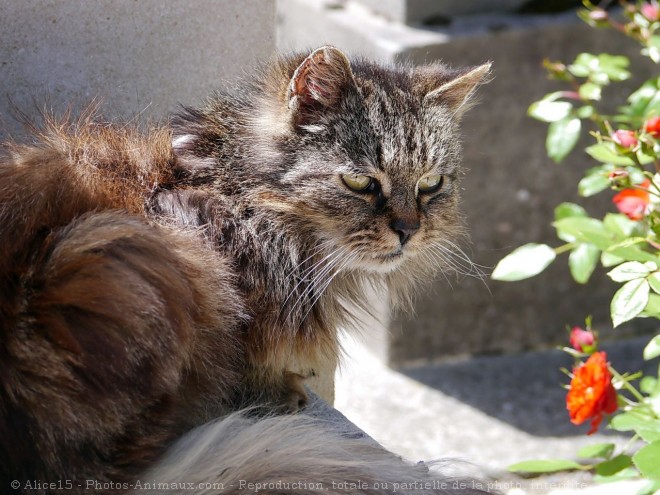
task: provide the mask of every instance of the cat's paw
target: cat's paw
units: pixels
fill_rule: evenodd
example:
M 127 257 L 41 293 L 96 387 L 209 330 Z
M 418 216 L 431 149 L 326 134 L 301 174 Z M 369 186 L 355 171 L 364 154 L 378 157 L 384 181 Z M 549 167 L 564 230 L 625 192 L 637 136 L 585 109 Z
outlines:
M 288 413 L 295 413 L 303 409 L 307 404 L 309 399 L 304 384 L 306 377 L 300 374 L 288 371 L 286 371 L 284 378 L 285 383 L 284 394 L 282 404 L 283 409 Z

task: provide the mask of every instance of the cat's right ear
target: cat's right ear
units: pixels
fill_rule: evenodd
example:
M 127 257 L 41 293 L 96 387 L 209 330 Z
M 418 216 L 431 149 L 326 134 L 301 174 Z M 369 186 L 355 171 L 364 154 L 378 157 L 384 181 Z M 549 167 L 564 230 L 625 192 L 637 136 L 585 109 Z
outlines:
M 477 88 L 482 84 L 487 83 L 490 79 L 491 69 L 492 63 L 489 62 L 480 66 L 452 71 L 448 71 L 442 67 L 441 83 L 426 93 L 424 100 L 429 106 L 444 106 L 450 110 L 454 118 L 459 119 L 474 103 L 472 98 Z M 433 74 L 434 69 L 432 65 L 425 75 L 428 82 L 428 76 Z
M 298 66 L 292 77 L 287 90 L 287 105 L 292 114 L 294 123 L 299 126 L 316 123 L 321 115 L 338 104 L 346 89 L 355 83 L 349 60 L 343 52 L 332 46 L 324 46 L 315 50 Z

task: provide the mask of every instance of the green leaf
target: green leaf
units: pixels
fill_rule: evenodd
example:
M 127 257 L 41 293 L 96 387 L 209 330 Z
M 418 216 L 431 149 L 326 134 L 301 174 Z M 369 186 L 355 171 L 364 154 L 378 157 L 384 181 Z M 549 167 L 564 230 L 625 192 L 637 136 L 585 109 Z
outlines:
M 642 84 L 639 89 L 632 93 L 628 99 L 630 105 L 619 109 L 625 114 L 642 119 L 649 115 L 660 114 L 660 78 L 656 77 L 648 80 Z
M 637 222 L 630 220 L 627 216 L 622 214 L 609 213 L 603 218 L 603 223 L 606 229 L 616 234 L 620 238 L 627 238 L 631 236 L 633 231 L 637 226 Z M 647 240 L 643 238 L 640 238 L 642 243 Z
M 641 53 L 649 57 L 656 63 L 660 63 L 660 35 L 654 35 L 649 38 L 648 42 L 647 47 L 642 50 Z
M 607 252 L 602 252 L 601 257 L 601 264 L 606 268 L 614 266 L 624 262 L 626 259 L 619 257 Z
M 603 142 L 588 147 L 584 150 L 593 158 L 604 163 L 623 166 L 634 165 L 635 163 L 632 159 L 618 153 L 613 143 Z
M 587 217 L 588 215 L 585 209 L 581 206 L 577 204 L 568 202 L 565 202 L 560 204 L 555 208 L 554 212 L 554 216 L 555 220 L 560 220 L 564 218 L 575 217 Z
M 610 308 L 613 326 L 616 327 L 623 323 L 632 319 L 641 313 L 644 309 L 648 301 L 650 288 L 648 282 L 644 279 L 636 279 L 628 282 L 621 287 L 615 294 L 612 299 Z
M 658 258 L 652 254 L 635 247 L 631 246 L 628 247 L 619 245 L 615 245 L 607 249 L 607 251 L 619 257 L 630 260 L 647 262 L 650 261 L 654 262 L 658 260 Z
M 611 476 L 631 466 L 633 461 L 631 457 L 625 454 L 621 454 L 609 460 L 600 463 L 595 466 L 595 470 L 598 475 L 603 476 Z
M 650 360 L 656 357 L 660 356 L 660 335 L 656 335 L 646 346 L 643 352 L 643 356 L 645 360 Z
M 585 467 L 573 461 L 560 459 L 553 459 L 549 460 L 535 460 L 525 461 L 511 465 L 507 469 L 508 471 L 513 472 L 542 473 L 546 473 L 570 470 L 582 469 Z
M 640 381 L 639 387 L 641 392 L 650 395 L 656 392 L 660 392 L 660 389 L 658 389 L 658 383 L 659 385 L 658 379 L 650 376 L 644 376 Z
M 660 424 L 650 424 L 638 427 L 635 431 L 645 442 L 650 443 L 660 441 Z
M 655 161 L 655 157 L 650 155 L 645 154 L 641 149 L 636 152 L 637 159 L 641 165 L 647 165 L 654 162 Z M 637 183 L 637 180 L 633 182 Z M 631 180 L 633 179 L 631 176 Z M 643 182 L 643 177 L 642 180 Z
M 601 99 L 602 90 L 601 86 L 596 84 L 592 82 L 586 82 L 580 86 L 579 90 L 579 94 L 581 98 L 591 100 L 596 100 L 596 101 Z
M 657 418 L 660 418 L 660 397 L 656 395 L 647 399 L 649 404 L 654 412 Z M 660 440 L 660 438 L 656 438 L 660 435 L 660 431 L 655 431 L 655 436 L 652 441 Z M 658 428 L 660 428 L 660 424 L 657 424 Z
M 570 73 L 577 77 L 588 77 L 593 70 L 598 67 L 598 63 L 597 59 L 594 55 L 587 53 L 580 53 L 572 64 L 567 67 Z
M 611 81 L 622 81 L 630 78 L 631 74 L 627 69 L 629 65 L 629 60 L 626 56 L 603 54 L 597 55 L 600 71 L 608 76 Z
M 647 279 L 649 282 L 651 289 L 656 293 L 660 294 L 660 272 L 654 272 L 649 275 Z
M 594 244 L 601 250 L 605 251 L 616 242 L 614 235 L 605 228 L 602 222 L 593 218 L 573 217 L 562 219 L 553 223 L 553 226 L 557 229 L 558 233 L 567 234 L 572 236 L 579 241 Z
M 556 257 L 555 251 L 551 247 L 544 244 L 529 243 L 516 249 L 500 261 L 493 271 L 491 278 L 495 280 L 506 281 L 516 281 L 525 279 L 538 274 L 544 270 Z
M 645 478 L 652 480 L 660 480 L 660 441 L 656 441 L 642 448 L 634 454 L 633 459 L 634 464 Z
M 635 166 L 626 166 L 626 170 L 629 174 L 629 178 L 631 183 L 637 185 L 643 183 L 646 178 L 643 170 L 641 170 Z
M 557 206 L 554 211 L 555 220 L 559 220 L 572 217 L 587 217 L 588 215 L 584 208 L 579 205 L 573 203 L 565 202 Z M 575 242 L 575 237 L 561 232 L 557 232 L 559 238 L 567 243 L 571 243 Z
M 590 197 L 610 187 L 611 183 L 607 175 L 599 174 L 591 174 L 593 175 L 588 175 L 581 179 L 578 184 L 578 192 L 581 197 Z
M 626 260 L 634 261 L 658 263 L 659 259 L 657 256 L 641 249 L 637 245 L 646 245 L 646 239 L 642 238 L 636 238 L 629 238 L 621 242 L 612 244 L 607 250 L 609 252 Z
M 614 281 L 617 282 L 628 282 L 628 281 L 646 277 L 650 273 L 650 269 L 645 264 L 635 261 L 629 261 L 618 266 L 606 274 Z
M 586 119 L 591 118 L 594 113 L 594 107 L 591 105 L 584 105 L 576 110 L 575 112 L 576 116 L 577 116 L 582 119 Z
M 578 451 L 577 455 L 582 458 L 602 458 L 609 459 L 614 450 L 616 444 L 610 443 L 601 443 L 583 447 Z
M 643 317 L 654 317 L 660 319 L 660 295 L 653 293 L 649 293 L 649 300 L 643 312 L 638 316 Z
M 660 431 L 650 428 L 640 428 L 635 432 L 646 442 L 651 443 L 660 441 Z
M 619 432 L 632 431 L 636 431 L 637 429 L 646 427 L 649 421 L 654 419 L 652 415 L 648 412 L 644 412 L 637 409 L 632 409 L 632 410 L 613 416 L 609 423 L 609 428 Z
M 591 196 L 611 186 L 611 182 L 609 178 L 610 173 L 616 169 L 615 165 L 607 164 L 601 164 L 591 168 L 587 171 L 585 176 L 578 185 L 578 190 L 579 194 L 585 197 Z
M 600 85 L 605 85 L 612 81 L 619 81 L 624 80 L 630 77 L 630 73 L 626 70 L 629 64 L 629 60 L 623 56 L 615 56 L 607 54 L 603 54 L 595 55 L 587 53 L 582 53 L 578 55 L 573 64 L 569 65 L 568 69 L 570 73 L 577 77 L 588 77 L 590 81 Z
M 577 283 L 583 284 L 587 283 L 597 265 L 599 260 L 600 250 L 592 244 L 581 243 L 571 251 L 568 262 L 570 271 L 572 276 Z
M 546 140 L 546 148 L 548 156 L 557 163 L 561 162 L 570 152 L 575 146 L 579 138 L 581 127 L 581 121 L 577 118 L 569 116 L 559 120 L 550 123 Z
M 544 99 L 539 101 L 532 103 L 528 109 L 528 115 L 531 117 L 544 122 L 552 123 L 566 118 L 570 113 L 573 107 L 571 103 L 560 101 L 549 101 Z
M 639 473 L 634 467 L 630 467 L 616 473 L 616 474 L 609 476 L 600 476 L 596 473 L 593 477 L 593 481 L 600 484 L 605 483 L 611 483 L 619 481 L 634 479 L 639 479 Z

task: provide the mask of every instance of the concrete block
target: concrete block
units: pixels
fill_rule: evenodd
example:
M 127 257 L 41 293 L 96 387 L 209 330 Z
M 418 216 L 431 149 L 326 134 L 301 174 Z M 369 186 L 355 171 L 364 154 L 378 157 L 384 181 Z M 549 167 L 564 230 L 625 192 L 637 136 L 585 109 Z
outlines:
M 546 126 L 525 116 L 529 103 L 562 86 L 547 79 L 540 62 L 545 58 L 570 62 L 581 51 L 623 53 L 631 57 L 638 79 L 623 86 L 634 89 L 642 80 L 657 74 L 657 68 L 640 56 L 638 46 L 617 33 L 590 29 L 578 21 L 573 13 L 551 16 L 484 16 L 461 20 L 445 30 L 418 29 L 381 19 L 352 4 L 343 9 L 325 10 L 313 0 L 284 0 L 281 4 L 279 41 L 289 47 L 331 43 L 351 53 L 360 53 L 388 62 L 406 61 L 414 64 L 442 60 L 454 66 L 474 65 L 493 60 L 495 80 L 480 90 L 480 104 L 469 112 L 463 123 L 465 168 L 463 205 L 472 239 L 472 247 L 466 252 L 488 272 L 511 249 L 528 242 L 544 242 L 559 246 L 551 224 L 554 206 L 563 201 L 579 202 L 595 214 L 614 209 L 607 194 L 586 200 L 578 197 L 575 184 L 594 162 L 580 150 L 583 142 L 562 165 L 554 165 L 545 155 Z M 609 328 L 609 300 L 616 287 L 598 270 L 589 286 L 579 286 L 571 280 L 564 256 L 541 276 L 522 282 L 507 284 L 466 278 L 457 280 L 448 274 L 449 283 L 442 278 L 428 291 L 421 292 L 416 305 L 416 314 L 412 319 L 403 315 L 387 319 L 377 347 L 391 364 L 410 364 L 417 361 L 431 361 L 449 355 L 518 351 L 566 342 L 565 326 L 583 323 L 585 315 L 593 314 L 596 328 Z M 618 86 L 604 93 L 614 104 L 622 101 L 625 90 Z M 655 322 L 636 322 L 633 327 L 615 332 L 617 336 L 644 330 Z
M 375 12 L 390 20 L 412 25 L 437 21 L 448 20 L 457 16 L 501 12 L 511 12 L 525 4 L 525 0 L 445 0 L 441 1 L 433 0 L 354 0 Z
M 0 135 L 18 132 L 21 127 L 10 117 L 12 105 L 31 115 L 38 107 L 49 106 L 60 112 L 71 104 L 80 108 L 96 98 L 102 101 L 105 115 L 109 118 L 131 118 L 139 114 L 157 118 L 178 110 L 178 104 L 196 104 L 210 92 L 241 75 L 246 68 L 274 53 L 275 21 L 275 0 L 200 0 L 193 3 L 183 0 L 93 0 L 67 0 L 54 2 L 47 0 L 23 0 L 19 2 L 0 2 L 0 17 L 3 21 L 0 37 Z

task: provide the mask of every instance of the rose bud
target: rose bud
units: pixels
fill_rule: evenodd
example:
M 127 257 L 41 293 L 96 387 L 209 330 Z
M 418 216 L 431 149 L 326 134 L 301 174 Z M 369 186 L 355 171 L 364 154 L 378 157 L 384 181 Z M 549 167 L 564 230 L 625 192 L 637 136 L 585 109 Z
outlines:
M 657 3 L 653 2 L 654 3 L 646 3 L 642 4 L 640 10 L 643 16 L 648 20 L 652 22 L 660 20 L 660 9 Z
M 595 345 L 597 339 L 594 333 L 589 330 L 585 330 L 577 326 L 572 329 L 570 334 L 569 341 L 570 345 L 576 350 L 582 352 L 586 352 Z
M 617 130 L 612 134 L 612 138 L 614 142 L 624 148 L 630 149 L 637 145 L 638 141 L 634 131 L 626 130 Z
M 618 181 L 622 179 L 626 178 L 629 176 L 629 172 L 625 170 L 619 169 L 617 169 L 613 171 L 608 175 L 609 180 L 614 181 Z

